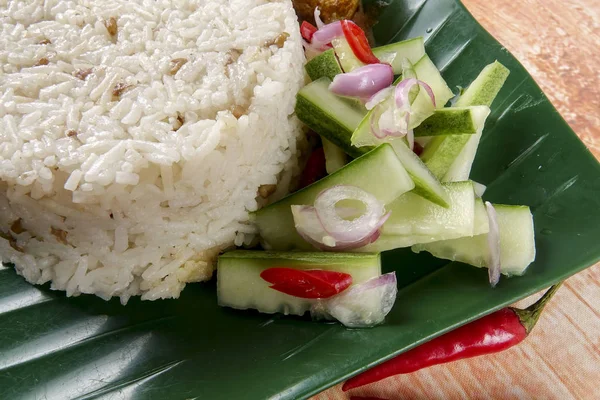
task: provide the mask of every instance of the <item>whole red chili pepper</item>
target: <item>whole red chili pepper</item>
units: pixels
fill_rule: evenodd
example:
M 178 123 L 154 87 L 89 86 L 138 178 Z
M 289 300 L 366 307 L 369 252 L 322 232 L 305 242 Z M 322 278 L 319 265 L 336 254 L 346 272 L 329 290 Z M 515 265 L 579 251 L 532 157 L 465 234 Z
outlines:
M 304 170 L 301 176 L 299 184 L 299 189 L 309 185 L 317 181 L 327 175 L 326 168 L 326 164 L 324 152 L 323 148 L 319 147 L 312 152 L 307 162 Z
M 551 287 L 536 303 L 525 309 L 507 307 L 456 329 L 397 356 L 350 379 L 344 383 L 342 390 L 345 391 L 372 383 L 394 375 L 410 373 L 430 366 L 467 358 L 503 351 L 523 341 L 534 327 L 545 305 L 561 285 L 560 283 Z
M 261 271 L 260 277 L 273 285 L 269 288 L 297 297 L 314 299 L 319 298 L 329 298 L 341 292 L 347 288 L 352 284 L 352 276 L 346 273 L 333 271 L 319 270 L 300 270 L 291 268 L 279 267 L 275 267 Z

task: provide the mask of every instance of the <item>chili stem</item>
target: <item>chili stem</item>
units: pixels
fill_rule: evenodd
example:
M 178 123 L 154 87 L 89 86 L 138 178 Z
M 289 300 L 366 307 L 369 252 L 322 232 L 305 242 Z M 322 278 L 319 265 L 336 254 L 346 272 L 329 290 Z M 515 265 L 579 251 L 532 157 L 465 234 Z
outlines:
M 535 303 L 524 309 L 510 308 L 515 312 L 528 334 L 529 334 L 537 322 L 543 310 L 548 302 L 554 295 L 561 286 L 563 282 L 559 282 L 548 289 L 542 297 L 537 301 Z

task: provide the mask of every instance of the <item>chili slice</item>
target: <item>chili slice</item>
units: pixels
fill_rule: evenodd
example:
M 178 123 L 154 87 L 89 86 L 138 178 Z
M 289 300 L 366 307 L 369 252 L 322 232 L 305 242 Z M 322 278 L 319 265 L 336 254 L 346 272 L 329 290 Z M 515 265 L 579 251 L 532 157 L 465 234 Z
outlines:
M 391 376 L 410 373 L 430 366 L 467 358 L 503 351 L 523 341 L 531 331 L 538 320 L 545 305 L 558 289 L 561 283 L 550 288 L 537 302 L 525 309 L 519 309 L 508 307 L 474 321 L 393 358 L 346 381 L 341 389 L 345 391 L 372 383 Z
M 315 32 L 319 29 L 307 21 L 303 21 L 300 27 L 301 36 L 308 42 L 310 43 Z
M 321 147 L 314 150 L 311 154 L 307 162 L 304 170 L 301 176 L 299 184 L 299 189 L 300 189 L 313 183 L 326 176 L 327 175 L 326 168 L 326 163 L 325 158 L 324 151 L 322 147 Z
M 373 54 L 364 31 L 352 21 L 348 20 L 342 20 L 341 23 L 344 36 L 351 48 L 355 56 L 361 61 L 366 64 L 371 64 L 380 63 L 379 59 Z
M 310 299 L 323 298 L 329 298 L 341 292 L 347 288 L 352 284 L 352 276 L 346 273 L 333 271 L 317 270 L 300 270 L 291 268 L 279 267 L 265 269 L 260 275 L 262 279 L 272 284 L 271 288 L 280 292 L 297 297 Z

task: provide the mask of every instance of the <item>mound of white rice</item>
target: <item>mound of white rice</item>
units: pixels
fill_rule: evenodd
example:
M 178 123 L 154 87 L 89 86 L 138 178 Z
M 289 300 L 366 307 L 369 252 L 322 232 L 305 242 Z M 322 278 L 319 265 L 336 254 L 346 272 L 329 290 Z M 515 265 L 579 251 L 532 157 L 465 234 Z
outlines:
M 66 290 L 67 294 L 93 293 L 105 299 L 118 295 L 124 304 L 134 294 L 148 300 L 177 297 L 186 283 L 210 279 L 216 254 L 226 247 L 252 240 L 253 228 L 248 223 L 248 212 L 258 208 L 257 191 L 266 192 L 279 182 L 275 196 L 287 191 L 291 177 L 298 172 L 298 146 L 303 139 L 298 121 L 292 116 L 295 95 L 303 82 L 303 54 L 296 16 L 289 0 L 0 0 L 0 237 L 0 255 L 32 284 L 51 282 L 53 289 Z

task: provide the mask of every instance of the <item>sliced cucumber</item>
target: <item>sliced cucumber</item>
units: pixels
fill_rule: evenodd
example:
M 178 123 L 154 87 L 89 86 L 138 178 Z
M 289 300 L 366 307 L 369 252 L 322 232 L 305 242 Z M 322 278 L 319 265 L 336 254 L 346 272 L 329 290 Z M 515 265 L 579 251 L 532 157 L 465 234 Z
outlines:
M 395 138 L 389 142 L 394 149 L 400 160 L 414 182 L 415 186 L 412 192 L 442 207 L 449 207 L 449 197 L 441 183 L 437 179 L 414 152 L 410 150 L 401 138 Z
M 333 39 L 331 43 L 336 54 L 340 64 L 344 72 L 350 72 L 355 69 L 365 65 L 355 56 L 347 40 L 343 37 L 337 37 L 339 38 Z
M 402 59 L 405 58 L 415 65 L 425 54 L 424 41 L 422 37 L 417 37 L 410 39 L 374 48 L 372 50 L 375 56 L 382 61 L 389 59 L 391 54 L 393 58 L 391 65 L 396 76 L 402 73 Z
M 285 251 L 292 249 L 311 250 L 312 246 L 303 240 L 296 231 L 291 211 L 291 205 L 312 205 L 317 195 L 323 190 L 336 185 L 351 185 L 356 186 L 372 194 L 381 202 L 387 205 L 402 194 L 414 188 L 414 183 L 399 160 L 391 146 L 387 144 L 383 144 L 370 152 L 354 160 L 336 172 L 299 191 L 292 194 L 279 201 L 251 214 L 265 246 L 270 249 Z
M 326 77 L 332 80 L 337 75 L 343 73 L 343 71 L 333 49 L 326 50 L 306 63 L 305 69 L 310 78 L 314 81 L 322 77 Z
M 472 235 L 476 235 L 485 234 L 489 232 L 489 221 L 484 203 L 481 198 L 475 198 L 475 209 L 474 226 Z
M 497 61 L 485 67 L 478 76 L 464 92 L 456 103 L 456 107 L 473 106 L 485 106 L 490 107 L 493 101 L 504 84 L 509 74 L 509 70 Z M 460 153 L 455 159 L 442 179 L 447 182 L 452 181 L 461 181 L 469 178 L 470 172 L 477 150 L 482 134 L 484 125 L 481 124 L 476 134 L 468 138 Z
M 285 294 L 270 288 L 270 284 L 260 277 L 261 272 L 272 267 L 285 267 L 303 270 L 318 269 L 349 273 L 352 277 L 354 285 L 381 275 L 380 254 L 354 254 L 350 253 L 296 252 L 233 251 L 219 256 L 217 274 L 217 292 L 219 305 L 239 309 L 255 309 L 264 313 L 277 313 L 301 315 L 310 310 L 312 303 L 309 299 L 304 299 Z
M 498 61 L 486 66 L 464 92 L 459 98 L 455 104 L 456 107 L 463 107 L 479 105 L 485 105 L 490 107 L 501 88 L 508 77 L 510 71 Z
M 348 156 L 344 151 L 334 144 L 325 138 L 321 137 L 325 157 L 326 165 L 326 170 L 328 174 L 332 174 L 347 164 L 348 160 Z
M 472 183 L 468 181 L 443 184 L 449 197 L 450 208 L 444 208 L 427 201 L 411 192 L 403 195 L 398 198 L 386 208 L 392 213 L 382 228 L 382 234 L 378 240 L 358 250 L 360 251 L 377 252 L 403 247 L 409 247 L 417 243 L 425 243 L 458 237 L 469 236 L 473 234 L 475 215 L 475 201 Z
M 447 173 L 453 165 L 457 166 L 462 165 L 454 162 L 461 156 L 463 148 L 466 146 L 472 136 L 480 135 L 479 133 L 483 128 L 486 119 L 489 114 L 490 110 L 487 106 L 481 106 L 477 107 L 472 107 L 471 110 L 478 133 L 465 135 L 454 135 L 436 136 L 428 143 L 420 157 L 427 166 L 438 179 L 445 178 Z M 456 179 L 445 181 L 457 181 Z
M 358 148 L 351 145 L 351 138 L 352 134 L 365 115 L 366 110 L 354 106 L 343 98 L 332 93 L 328 88 L 332 81 L 327 78 L 323 77 L 305 86 L 298 92 L 295 110 L 297 117 L 310 128 L 323 136 L 352 156 L 357 157 L 367 152 L 370 148 Z
M 484 185 L 478 182 L 474 181 L 473 182 L 474 188 L 476 197 L 477 197 L 481 198 L 485 192 L 487 188 L 486 185 Z
M 533 220 L 529 207 L 523 206 L 493 205 L 496 211 L 500 237 L 500 248 L 501 272 L 506 275 L 522 275 L 530 264 L 535 258 L 535 248 Z M 427 251 L 439 258 L 462 262 L 479 267 L 487 266 L 489 251 L 487 241 L 487 234 L 423 244 L 419 244 L 412 247 L 414 252 Z
M 472 107 L 464 107 L 462 108 L 449 108 L 437 109 L 431 116 L 426 119 L 418 126 L 414 130 L 415 137 L 441 136 L 444 135 L 471 134 L 475 134 L 477 130 L 476 108 Z
M 436 108 L 443 108 L 450 98 L 452 98 L 454 95 L 443 78 L 440 72 L 431 60 L 428 55 L 425 54 L 414 66 L 418 79 L 419 79 L 427 83 L 431 88 L 435 96 L 436 104 Z M 431 104 L 431 101 L 423 89 L 417 99 L 418 100 L 420 96 L 427 105 Z M 415 106 L 413 103 L 413 109 Z M 418 107 L 419 103 L 416 104 Z

